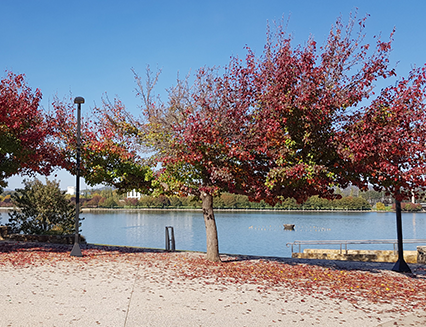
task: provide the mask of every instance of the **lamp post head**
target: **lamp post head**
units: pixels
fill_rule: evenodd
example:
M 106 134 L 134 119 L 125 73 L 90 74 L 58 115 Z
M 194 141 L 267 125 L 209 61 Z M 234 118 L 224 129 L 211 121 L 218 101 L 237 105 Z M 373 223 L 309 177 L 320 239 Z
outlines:
M 83 104 L 85 101 L 83 97 L 76 97 L 74 100 L 74 104 Z

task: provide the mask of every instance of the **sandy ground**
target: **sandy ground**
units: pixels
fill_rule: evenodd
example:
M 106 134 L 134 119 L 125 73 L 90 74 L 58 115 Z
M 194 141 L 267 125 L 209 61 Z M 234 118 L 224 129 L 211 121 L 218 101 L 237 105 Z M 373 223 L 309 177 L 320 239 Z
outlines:
M 145 253 L 105 254 L 101 251 L 91 258 L 69 258 L 67 253 L 56 253 L 34 259 L 32 252 L 19 257 L 12 251 L 0 251 L 0 326 L 123 326 L 128 327 L 151 326 L 325 326 L 426 326 L 426 315 L 423 310 L 399 311 L 395 303 L 375 303 L 362 299 L 355 304 L 345 299 L 331 297 L 327 295 L 309 294 L 300 289 L 282 285 L 269 289 L 264 287 L 263 283 L 243 283 L 225 279 L 219 279 L 210 274 L 188 278 L 176 273 L 177 265 L 183 270 L 181 263 L 192 258 L 202 258 L 203 254 L 195 253 Z M 375 275 L 389 276 L 392 265 L 372 263 L 368 264 L 340 262 L 309 261 L 309 264 L 327 265 L 343 269 L 357 269 L 368 274 L 373 271 Z M 414 266 L 416 278 L 425 278 L 424 268 Z M 295 266 L 307 264 L 302 260 L 284 259 Z M 245 260 L 260 260 L 246 257 Z

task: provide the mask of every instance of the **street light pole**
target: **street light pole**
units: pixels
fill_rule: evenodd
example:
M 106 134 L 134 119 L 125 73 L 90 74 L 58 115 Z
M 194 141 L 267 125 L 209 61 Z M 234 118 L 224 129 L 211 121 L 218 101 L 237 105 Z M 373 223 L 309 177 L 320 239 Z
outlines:
M 80 127 L 81 115 L 81 104 L 85 102 L 84 97 L 76 97 L 73 103 L 78 105 L 77 112 L 77 148 L 76 171 L 76 205 L 75 228 L 75 239 L 73 248 L 70 255 L 78 257 L 82 257 L 81 250 L 79 244 L 79 223 L 80 201 L 80 148 L 81 144 L 80 135 L 81 125 Z
M 395 200 L 396 208 L 396 218 L 397 228 L 398 250 L 398 259 L 393 268 L 391 269 L 394 271 L 404 273 L 412 273 L 411 269 L 409 267 L 404 258 L 403 244 L 402 225 L 402 217 L 401 202 L 397 200 Z

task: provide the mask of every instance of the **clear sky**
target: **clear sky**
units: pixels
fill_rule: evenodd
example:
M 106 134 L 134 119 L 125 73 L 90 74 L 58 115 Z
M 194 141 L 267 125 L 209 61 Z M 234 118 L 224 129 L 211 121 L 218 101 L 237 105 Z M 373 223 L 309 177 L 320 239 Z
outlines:
M 0 5 L 1 24 L 0 43 L 0 69 L 4 78 L 6 70 L 25 74 L 27 81 L 32 88 L 39 88 L 43 94 L 42 106 L 47 110 L 54 97 L 84 96 L 86 102 L 82 107 L 83 112 L 101 103 L 102 98 L 106 93 L 109 98 L 119 97 L 130 111 L 136 114 L 140 101 L 136 98 L 132 67 L 143 76 L 147 64 L 153 69 L 161 68 L 162 72 L 157 92 L 163 95 L 165 89 L 174 84 L 178 72 L 182 76 L 204 66 L 226 66 L 232 56 L 244 57 L 246 44 L 260 55 L 265 44 L 267 24 L 284 18 L 289 18 L 288 30 L 293 36 L 295 44 L 302 44 L 312 35 L 321 46 L 337 17 L 341 16 L 346 23 L 350 13 L 358 9 L 358 18 L 370 14 L 366 24 L 367 40 L 380 33 L 386 41 L 394 26 L 396 30 L 391 61 L 400 76 L 405 76 L 413 66 L 422 66 L 426 61 L 426 21 L 424 17 L 426 10 L 426 1 L 399 0 L 339 1 L 249 0 L 182 1 L 104 0 L 1 0 Z M 75 184 L 75 177 L 61 171 L 56 173 L 63 189 Z M 9 179 L 9 189 L 22 187 L 20 175 Z

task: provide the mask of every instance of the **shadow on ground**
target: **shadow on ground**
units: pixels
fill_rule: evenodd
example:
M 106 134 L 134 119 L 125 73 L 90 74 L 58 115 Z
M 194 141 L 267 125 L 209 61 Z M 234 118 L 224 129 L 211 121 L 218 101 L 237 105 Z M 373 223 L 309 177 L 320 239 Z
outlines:
M 259 260 L 272 261 L 293 265 L 297 265 L 302 264 L 316 266 L 338 270 L 349 270 L 367 271 L 371 273 L 381 273 L 384 271 L 394 272 L 392 270 L 394 263 L 384 262 L 367 262 L 345 261 L 330 260 L 310 259 L 298 259 L 278 257 L 257 256 L 228 254 L 221 254 L 221 258 L 224 263 L 230 262 Z M 58 253 L 71 253 L 73 245 L 69 245 L 48 243 L 22 242 L 0 241 L 0 253 L 23 252 L 40 251 Z M 91 244 L 80 244 L 81 250 L 101 250 L 106 252 L 123 253 L 165 253 L 166 251 L 162 249 L 143 248 L 137 247 Z M 419 264 L 409 264 L 413 274 L 403 274 L 409 277 L 416 278 L 426 278 L 426 266 Z M 178 252 L 191 252 L 189 251 L 175 251 Z

